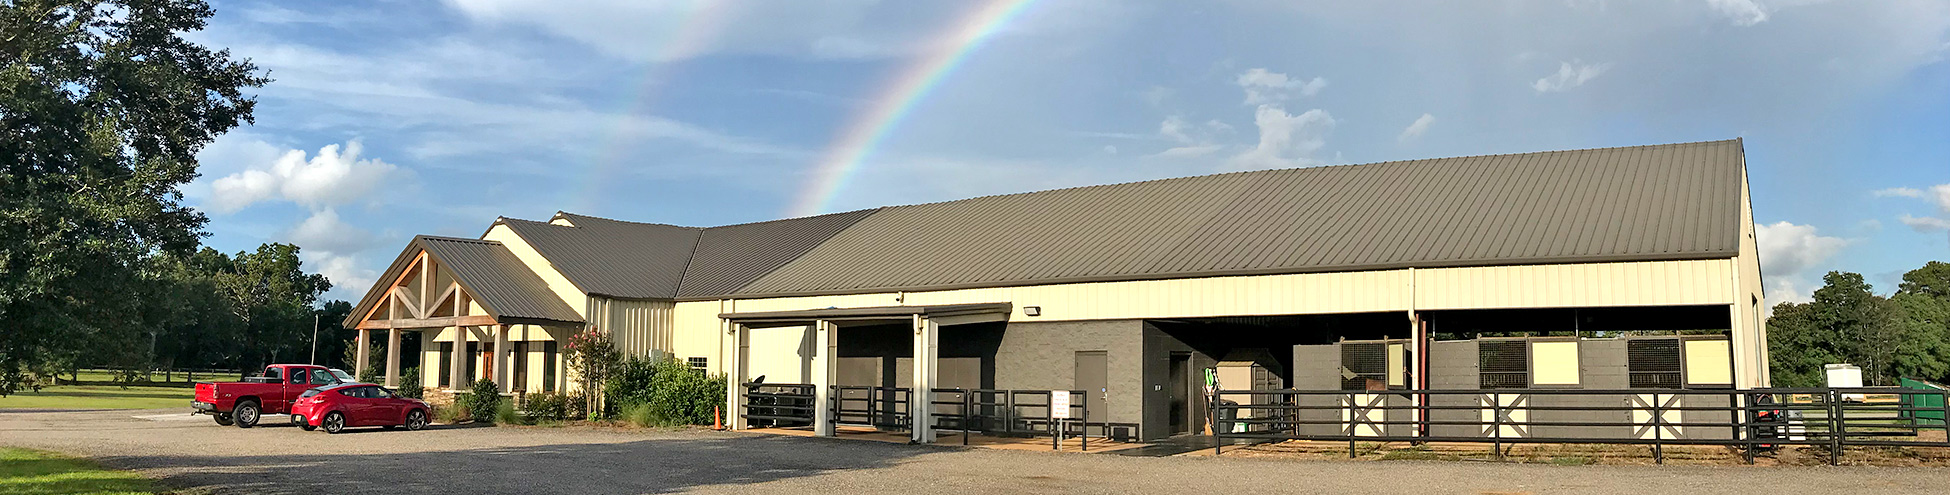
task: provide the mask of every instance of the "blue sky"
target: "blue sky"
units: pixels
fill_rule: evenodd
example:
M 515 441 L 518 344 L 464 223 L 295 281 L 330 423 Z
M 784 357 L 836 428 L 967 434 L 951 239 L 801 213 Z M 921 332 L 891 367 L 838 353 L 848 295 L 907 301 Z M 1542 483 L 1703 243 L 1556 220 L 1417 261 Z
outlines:
M 1859 271 L 1886 292 L 1906 269 L 1950 256 L 1950 3 L 1935 1 L 1825 2 L 1803 0 L 1392 2 L 1030 0 L 956 63 L 869 152 L 828 205 L 835 210 L 1248 169 L 1745 138 L 1770 301 L 1803 300 L 1827 270 Z M 257 123 L 223 136 L 202 153 L 203 177 L 183 189 L 189 201 L 211 215 L 209 245 L 231 252 L 274 241 L 300 244 L 308 265 L 339 284 L 330 297 L 356 298 L 414 233 L 476 237 L 498 216 L 541 219 L 557 211 L 692 226 L 779 219 L 812 186 L 814 170 L 844 130 L 889 98 L 895 77 L 958 47 L 949 36 L 987 2 L 850 1 L 803 2 L 451 0 L 447 1 L 215 2 L 217 17 L 192 39 L 253 59 L 276 80 L 258 91 Z

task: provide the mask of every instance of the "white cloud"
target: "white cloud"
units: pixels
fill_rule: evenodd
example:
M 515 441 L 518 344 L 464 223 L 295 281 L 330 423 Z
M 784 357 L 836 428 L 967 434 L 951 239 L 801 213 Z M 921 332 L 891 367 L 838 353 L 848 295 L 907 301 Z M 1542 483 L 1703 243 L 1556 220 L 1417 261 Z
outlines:
M 1259 105 L 1255 115 L 1255 123 L 1259 129 L 1259 142 L 1255 147 L 1232 158 L 1232 165 L 1235 169 L 1256 169 L 1298 167 L 1318 165 L 1322 163 L 1311 155 L 1325 146 L 1325 135 L 1335 127 L 1337 121 L 1327 112 L 1320 109 L 1312 109 L 1298 115 L 1289 114 L 1281 107 L 1270 105 Z
M 1930 187 L 1930 192 L 1939 209 L 1945 212 L 1950 212 L 1950 184 L 1942 184 Z
M 1940 232 L 1950 230 L 1950 219 L 1946 219 L 1933 217 L 1920 217 L 1904 214 L 1899 219 L 1902 223 L 1919 232 Z
M 1221 150 L 1223 146 L 1212 144 L 1205 144 L 1203 145 L 1196 145 L 1173 147 L 1158 153 L 1152 156 L 1164 158 L 1194 158 L 1208 155 Z
M 325 252 L 315 252 L 300 250 L 300 258 L 307 271 L 324 275 L 334 286 L 324 297 L 353 301 L 362 296 L 375 282 L 379 273 L 354 256 Z
M 286 232 L 283 236 L 285 240 L 306 250 L 348 254 L 362 251 L 372 246 L 374 239 L 370 232 L 341 221 L 335 210 L 330 207 L 314 213 L 303 221 Z
M 1924 192 L 1918 189 L 1906 187 L 1894 187 L 1873 191 L 1872 195 L 1876 197 L 1898 197 L 1923 198 Z
M 1398 141 L 1406 141 L 1418 138 L 1426 132 L 1436 119 L 1430 114 L 1424 113 L 1403 130 L 1397 137 Z
M 1770 15 L 1759 3 L 1753 0 L 1707 0 L 1708 5 L 1717 12 L 1726 17 L 1734 24 L 1740 26 L 1752 26 L 1768 20 Z
M 1566 91 L 1580 86 L 1604 73 L 1610 69 L 1611 63 L 1584 64 L 1580 61 L 1575 60 L 1570 62 L 1562 62 L 1558 71 L 1537 80 L 1532 86 L 1539 93 Z
M 233 212 L 260 201 L 283 200 L 314 208 L 357 201 L 398 174 L 400 170 L 397 166 L 377 159 L 360 159 L 362 145 L 357 139 L 346 144 L 343 150 L 336 144 L 324 146 L 309 160 L 303 150 L 289 150 L 274 161 L 218 179 L 210 184 L 209 207 L 220 212 Z
M 1319 93 L 1328 83 L 1323 77 L 1317 77 L 1307 80 L 1291 77 L 1286 74 L 1271 72 L 1263 68 L 1254 68 L 1238 75 L 1235 83 L 1246 91 L 1245 104 L 1258 104 L 1273 103 L 1285 100 L 1290 96 L 1289 91 L 1297 91 L 1301 96 L 1310 97 Z
M 1847 239 L 1820 235 L 1816 227 L 1809 225 L 1799 225 L 1782 221 L 1771 224 L 1756 225 L 1756 239 L 1763 276 L 1769 281 L 1767 298 L 1769 307 L 1779 302 L 1804 300 L 1809 296 L 1799 291 L 1809 270 L 1825 263 L 1849 244 Z

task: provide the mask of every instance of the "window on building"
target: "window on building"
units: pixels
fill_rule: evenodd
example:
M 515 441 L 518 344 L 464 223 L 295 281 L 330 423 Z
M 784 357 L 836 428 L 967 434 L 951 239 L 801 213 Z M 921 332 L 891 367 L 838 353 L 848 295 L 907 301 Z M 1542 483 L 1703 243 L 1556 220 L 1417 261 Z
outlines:
M 1387 388 L 1388 349 L 1386 343 L 1374 342 L 1365 342 L 1355 343 L 1345 342 L 1340 344 L 1342 375 L 1342 390 L 1374 390 Z
M 1528 342 L 1522 340 L 1482 340 L 1478 342 L 1479 354 L 1479 386 L 1483 389 L 1495 389 L 1526 388 L 1530 386 L 1529 356 Z
M 1682 388 L 1682 371 L 1681 344 L 1677 338 L 1671 339 L 1634 339 L 1627 342 L 1629 386 L 1633 388 L 1654 388 L 1675 389 Z
M 528 357 L 529 347 L 527 342 L 513 342 L 513 353 L 509 362 L 513 366 L 511 390 L 526 390 L 526 385 L 528 381 Z
M 689 357 L 687 360 L 688 365 L 693 369 L 700 370 L 708 370 L 708 358 L 704 357 Z
M 442 342 L 437 345 L 438 362 L 439 364 L 437 373 L 438 377 L 438 386 L 446 388 L 451 386 L 452 374 L 452 358 L 453 342 Z
M 556 384 L 556 370 L 558 358 L 557 342 L 553 341 L 546 341 L 542 343 L 543 351 L 543 379 L 542 390 L 545 392 L 554 392 Z

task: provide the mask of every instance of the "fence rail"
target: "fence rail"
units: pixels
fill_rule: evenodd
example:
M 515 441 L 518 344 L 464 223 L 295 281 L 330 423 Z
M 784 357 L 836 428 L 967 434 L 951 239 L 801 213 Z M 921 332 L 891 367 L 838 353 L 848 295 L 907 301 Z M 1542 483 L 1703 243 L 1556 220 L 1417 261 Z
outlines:
M 1347 441 L 1350 457 L 1356 456 L 1356 442 L 1457 442 L 1490 444 L 1500 458 L 1507 443 L 1578 443 L 1651 445 L 1656 462 L 1663 463 L 1665 445 L 1720 445 L 1742 447 L 1750 464 L 1756 451 L 1782 445 L 1827 446 L 1832 464 L 1838 461 L 1845 446 L 1911 446 L 1950 447 L 1946 391 L 1879 388 L 1776 388 L 1746 390 L 1625 389 L 1621 390 L 1538 389 L 1411 390 L 1222 390 L 1210 401 L 1216 453 L 1228 440 L 1269 441 L 1288 440 Z M 1942 432 L 1945 436 L 1930 438 L 1925 432 Z
M 917 400 L 925 400 L 930 408 L 934 431 L 961 433 L 963 445 L 971 434 L 1014 436 L 1051 436 L 1054 440 L 1062 438 L 1077 438 L 1086 450 L 1090 438 L 1112 438 L 1120 430 L 1128 431 L 1129 437 L 1138 437 L 1141 432 L 1138 424 L 1092 421 L 1085 391 L 1070 391 L 1074 398 L 1069 407 L 1069 419 L 1058 419 L 1051 405 L 1051 390 L 1020 390 L 937 388 L 926 394 L 915 394 L 905 387 L 840 386 L 831 387 L 829 420 L 832 424 L 904 430 L 912 429 L 912 409 Z M 809 426 L 815 422 L 816 385 L 745 383 L 746 403 L 739 413 L 742 417 L 770 426 Z

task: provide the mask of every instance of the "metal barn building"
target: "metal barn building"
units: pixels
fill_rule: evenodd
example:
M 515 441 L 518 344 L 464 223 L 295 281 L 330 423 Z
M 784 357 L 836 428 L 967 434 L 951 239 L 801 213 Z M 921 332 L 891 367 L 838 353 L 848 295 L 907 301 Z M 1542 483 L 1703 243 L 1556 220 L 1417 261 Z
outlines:
M 450 389 L 490 376 L 512 393 L 570 389 L 557 341 L 588 327 L 607 331 L 628 354 L 680 358 L 701 369 L 806 391 L 806 413 L 822 434 L 841 423 L 898 417 L 916 441 L 932 441 L 943 407 L 915 407 L 942 399 L 929 391 L 1078 390 L 1090 421 L 1104 432 L 1149 439 L 1200 431 L 1205 404 L 1203 370 L 1216 367 L 1257 387 L 1365 390 L 1436 388 L 1754 388 L 1768 384 L 1760 277 L 1741 141 L 1734 140 L 1245 172 L 1014 194 L 707 228 L 629 222 L 561 213 L 545 222 L 500 218 L 478 239 L 416 237 L 356 308 L 346 326 L 385 332 L 387 339 L 420 338 L 426 386 Z M 727 399 L 742 411 L 748 388 L 734 385 Z M 400 356 L 387 356 L 388 384 L 396 382 Z

